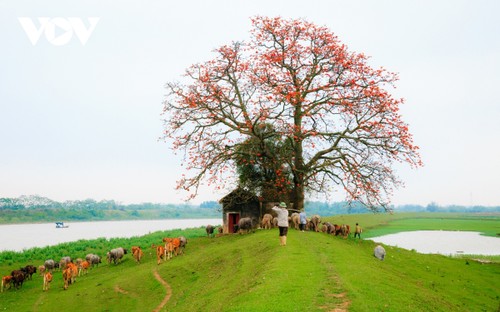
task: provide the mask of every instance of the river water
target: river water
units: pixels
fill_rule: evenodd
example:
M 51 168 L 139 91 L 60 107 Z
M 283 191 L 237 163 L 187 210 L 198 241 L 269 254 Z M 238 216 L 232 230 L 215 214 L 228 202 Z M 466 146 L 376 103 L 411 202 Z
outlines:
M 141 236 L 152 232 L 179 229 L 193 228 L 208 225 L 206 224 L 218 225 L 222 224 L 222 219 L 168 219 L 166 220 L 113 221 L 83 222 L 65 223 L 68 228 L 56 228 L 55 223 L 20 224 L 0 225 L 0 251 L 20 251 L 34 247 L 40 247 L 51 246 L 66 242 L 76 241 L 82 239 L 111 238 L 127 238 L 135 236 Z
M 496 237 L 482 236 L 479 232 L 459 231 L 409 231 L 369 238 L 371 240 L 391 246 L 396 246 L 410 250 L 414 250 L 420 253 L 429 254 L 458 255 L 462 254 L 479 255 L 500 255 L 500 238 Z

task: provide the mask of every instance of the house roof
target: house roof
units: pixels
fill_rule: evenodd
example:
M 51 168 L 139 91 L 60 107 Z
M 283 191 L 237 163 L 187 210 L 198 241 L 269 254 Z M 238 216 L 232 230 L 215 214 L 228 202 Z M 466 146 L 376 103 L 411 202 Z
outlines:
M 240 188 L 237 188 L 219 200 L 219 203 L 226 205 L 238 204 L 242 204 L 252 202 L 259 202 L 259 201 L 258 197 L 254 194 L 244 189 Z

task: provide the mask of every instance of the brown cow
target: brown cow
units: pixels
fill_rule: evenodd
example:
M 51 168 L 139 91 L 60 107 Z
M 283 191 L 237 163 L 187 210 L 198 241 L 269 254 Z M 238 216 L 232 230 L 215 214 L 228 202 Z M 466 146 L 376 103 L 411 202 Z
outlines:
M 342 233 L 345 240 L 348 236 L 349 238 L 350 232 L 350 226 L 348 225 L 343 224 L 342 227 Z
M 66 290 L 71 282 L 72 274 L 71 268 L 68 267 L 68 268 L 63 269 L 62 273 L 63 279 L 63 289 Z
M 261 228 L 266 229 L 270 229 L 272 228 L 272 224 L 273 216 L 270 214 L 264 214 L 261 221 Z
M 157 264 L 159 265 L 161 261 L 162 257 L 164 259 L 166 259 L 166 252 L 164 246 L 160 245 L 156 246 L 153 244 L 152 244 L 151 248 L 156 249 L 157 260 Z
M 142 249 L 138 246 L 133 246 L 131 249 L 133 256 L 137 263 L 140 263 L 143 255 L 143 253 Z
M 178 238 L 170 238 L 166 237 L 168 238 L 163 238 L 163 242 L 168 243 L 172 243 L 173 245 L 173 250 L 176 256 L 178 255 L 181 243 L 180 239 Z M 165 246 L 166 248 L 166 245 Z
M 2 292 L 7 289 L 10 288 L 11 283 L 12 279 L 12 276 L 10 275 L 6 276 L 4 276 L 2 277 L 1 288 L 1 292 Z
M 299 229 L 300 217 L 299 213 L 294 212 L 293 214 L 292 212 L 291 219 L 292 223 L 295 229 L 297 230 Z
M 51 283 L 53 277 L 50 271 L 48 271 L 44 273 L 43 284 L 43 291 L 48 291 L 50 287 L 50 283 Z
M 173 257 L 173 252 L 175 248 L 173 243 L 174 242 L 170 241 L 165 244 L 165 250 L 167 257 L 166 259 L 169 260 Z
M 78 266 L 78 276 L 82 276 L 81 275 L 83 271 L 83 274 L 87 274 L 88 272 L 89 266 L 90 268 L 90 263 L 86 260 L 85 260 L 81 262 L 80 263 Z

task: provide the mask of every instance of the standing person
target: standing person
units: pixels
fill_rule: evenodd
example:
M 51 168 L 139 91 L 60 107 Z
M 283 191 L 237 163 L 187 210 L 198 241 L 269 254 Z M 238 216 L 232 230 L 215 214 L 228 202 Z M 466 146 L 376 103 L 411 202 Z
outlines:
M 354 236 L 355 239 L 357 235 L 360 239 L 360 233 L 361 235 L 362 231 L 361 225 L 360 227 L 358 223 L 356 223 L 355 233 Z
M 306 214 L 305 211 L 301 211 L 299 215 L 300 221 L 299 223 L 299 227 L 302 232 L 304 232 L 307 222 Z
M 288 229 L 288 212 L 286 204 L 284 202 L 280 202 L 279 206 L 275 206 L 271 209 L 277 214 L 279 233 L 280 241 L 280 245 L 282 246 L 286 246 L 286 242 Z

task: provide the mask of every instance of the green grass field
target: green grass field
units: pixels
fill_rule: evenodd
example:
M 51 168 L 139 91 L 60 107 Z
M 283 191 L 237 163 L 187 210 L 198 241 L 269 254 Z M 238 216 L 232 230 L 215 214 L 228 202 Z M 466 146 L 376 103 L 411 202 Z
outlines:
M 37 249 L 20 254 L 0 253 L 0 270 L 4 276 L 14 269 L 29 264 L 40 265 L 48 255 L 55 259 L 66 252 L 73 257 L 83 257 L 89 252 L 104 254 L 110 247 L 139 245 L 146 251 L 142 264 L 135 263 L 130 255 L 126 255 L 122 263 L 116 265 L 104 263 L 78 279 L 75 284 L 63 291 L 62 273 L 56 271 L 50 291 L 42 292 L 42 276 L 36 275 L 18 290 L 10 289 L 0 295 L 0 311 L 56 311 L 60 310 L 83 311 L 267 311 L 500 311 L 500 266 L 498 262 L 483 264 L 467 258 L 454 258 L 437 255 L 425 255 L 399 248 L 386 246 L 387 256 L 383 262 L 373 257 L 374 242 L 367 240 L 344 239 L 322 233 L 290 231 L 286 247 L 279 246 L 277 229 L 257 231 L 247 235 L 228 235 L 216 238 L 207 238 L 202 228 L 182 231 L 158 232 L 132 239 L 81 241 L 45 249 Z M 500 218 L 457 215 L 414 214 L 339 215 L 325 220 L 353 225 L 357 222 L 363 225 L 365 238 L 404 229 L 438 229 L 447 225 L 445 229 L 486 231 L 492 235 L 499 229 Z M 163 236 L 187 236 L 189 241 L 184 255 L 158 265 L 150 245 L 160 243 Z

